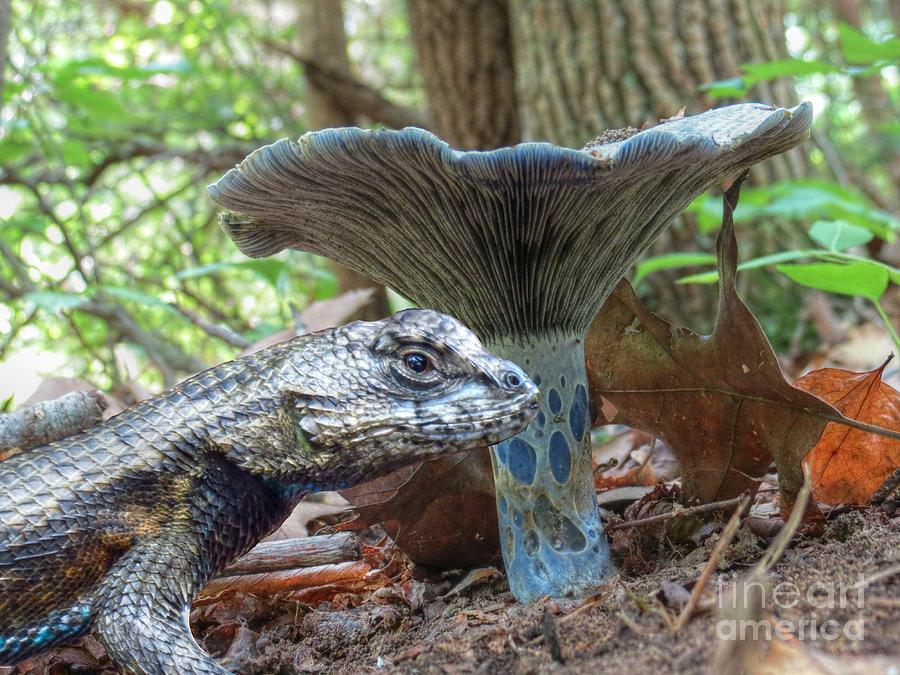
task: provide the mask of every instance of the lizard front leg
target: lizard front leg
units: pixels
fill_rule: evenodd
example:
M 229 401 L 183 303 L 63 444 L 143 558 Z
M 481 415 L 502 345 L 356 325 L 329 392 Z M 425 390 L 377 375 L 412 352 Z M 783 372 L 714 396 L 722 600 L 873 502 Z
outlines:
M 188 623 L 190 603 L 199 583 L 199 553 L 196 538 L 185 533 L 169 533 L 143 541 L 119 560 L 104 581 L 93 631 L 114 662 L 131 673 L 142 675 L 227 675 L 229 671 L 215 663 L 193 638 Z

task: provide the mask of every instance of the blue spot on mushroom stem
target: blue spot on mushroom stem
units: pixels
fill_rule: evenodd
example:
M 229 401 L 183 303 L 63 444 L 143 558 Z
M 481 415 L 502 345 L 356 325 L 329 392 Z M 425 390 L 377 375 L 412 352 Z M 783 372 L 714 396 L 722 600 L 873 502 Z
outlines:
M 548 396 L 548 403 L 551 411 L 554 415 L 559 413 L 561 409 L 562 405 L 561 399 L 559 394 L 555 388 L 552 388 Z
M 529 485 L 533 484 L 535 477 L 537 465 L 537 457 L 535 449 L 528 443 L 520 438 L 516 437 L 509 442 L 508 451 L 508 462 L 509 470 L 513 477 L 521 483 Z
M 499 444 L 496 448 L 497 453 L 497 457 L 500 463 L 504 465 L 508 463 L 509 441 L 504 441 Z
M 571 466 L 571 455 L 567 440 L 561 431 L 555 431 L 551 437 L 549 447 L 549 463 L 552 475 L 558 483 L 563 484 L 568 480 Z
M 570 411 L 570 425 L 573 436 L 578 443 L 583 438 L 588 421 L 588 402 L 586 390 L 582 384 L 578 384 L 576 388 Z

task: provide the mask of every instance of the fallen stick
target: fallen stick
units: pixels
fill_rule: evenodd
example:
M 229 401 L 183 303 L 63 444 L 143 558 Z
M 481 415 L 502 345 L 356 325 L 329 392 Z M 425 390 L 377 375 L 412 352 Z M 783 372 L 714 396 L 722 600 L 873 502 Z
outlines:
M 690 619 L 710 578 L 717 567 L 726 549 L 731 543 L 738 531 L 742 515 L 750 503 L 750 495 L 745 495 L 740 498 L 739 506 L 734 511 L 709 559 L 693 589 L 689 599 L 674 623 L 671 631 L 676 634 Z
M 103 394 L 95 389 L 89 391 L 74 391 L 52 400 L 41 402 L 17 412 L 0 415 L 0 458 L 4 451 L 11 450 L 10 454 L 33 447 L 60 440 L 101 422 L 103 412 L 108 406 L 108 402 Z
M 700 513 L 723 510 L 740 503 L 746 495 L 742 495 L 731 499 L 694 506 L 676 510 L 640 519 L 615 524 L 607 527 L 606 530 L 610 531 L 642 526 L 675 518 L 692 515 Z
M 223 577 L 216 578 L 208 583 L 198 597 L 197 601 L 210 600 L 224 592 L 242 592 L 262 596 L 266 596 L 309 588 L 354 581 L 363 582 L 373 569 L 367 562 L 360 560 L 334 564 L 265 573 Z
M 340 532 L 332 535 L 326 535 L 267 542 L 262 542 L 222 572 L 219 577 L 250 575 L 336 564 L 360 560 L 362 556 L 361 540 L 356 534 L 349 532 Z

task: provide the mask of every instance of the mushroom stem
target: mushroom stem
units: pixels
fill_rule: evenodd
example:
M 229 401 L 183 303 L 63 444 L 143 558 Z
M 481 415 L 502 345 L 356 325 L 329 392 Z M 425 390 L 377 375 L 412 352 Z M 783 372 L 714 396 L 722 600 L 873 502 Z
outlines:
M 541 411 L 524 432 L 492 448 L 492 454 L 502 550 L 511 591 L 522 602 L 534 601 L 542 596 L 580 598 L 590 595 L 611 570 L 608 547 L 599 518 L 591 465 L 590 412 L 582 339 L 576 336 L 549 336 L 528 342 L 502 341 L 487 344 L 492 351 L 518 363 L 541 389 Z

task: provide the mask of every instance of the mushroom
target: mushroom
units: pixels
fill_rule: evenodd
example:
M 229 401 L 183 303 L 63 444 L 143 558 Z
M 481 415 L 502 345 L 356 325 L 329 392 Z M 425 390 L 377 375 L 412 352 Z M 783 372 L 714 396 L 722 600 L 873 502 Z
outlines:
M 789 110 L 758 104 L 741 104 L 669 121 L 624 139 L 574 150 L 543 143 L 528 143 L 487 152 L 457 152 L 422 129 L 385 130 L 327 129 L 260 148 L 208 189 L 214 200 L 234 213 L 222 215 L 222 227 L 246 255 L 263 258 L 290 247 L 326 255 L 391 287 L 418 304 L 455 315 L 473 329 L 493 352 L 519 363 L 542 389 L 542 409 L 536 420 L 520 435 L 492 448 L 502 553 L 512 592 L 524 603 L 545 595 L 574 598 L 588 596 L 612 569 L 599 518 L 591 466 L 591 415 L 583 353 L 584 332 L 611 290 L 666 224 L 704 190 L 760 160 L 793 147 L 807 136 L 812 113 L 808 103 Z

